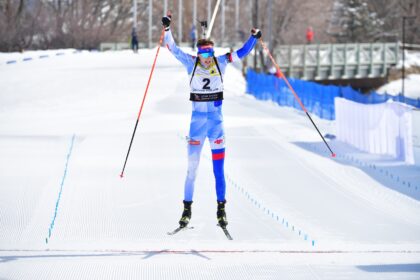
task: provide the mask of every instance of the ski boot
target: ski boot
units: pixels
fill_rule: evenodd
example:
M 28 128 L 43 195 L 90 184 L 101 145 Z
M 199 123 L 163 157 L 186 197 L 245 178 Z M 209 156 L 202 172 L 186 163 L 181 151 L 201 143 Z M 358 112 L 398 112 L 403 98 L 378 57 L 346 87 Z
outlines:
M 226 228 L 226 227 L 228 224 L 227 217 L 226 219 L 225 205 L 226 201 L 217 201 L 217 215 L 218 225 L 222 228 Z
M 180 228 L 183 228 L 187 226 L 191 218 L 191 204 L 194 202 L 190 201 L 183 201 L 184 205 L 184 209 L 182 215 L 182 216 L 179 222 Z

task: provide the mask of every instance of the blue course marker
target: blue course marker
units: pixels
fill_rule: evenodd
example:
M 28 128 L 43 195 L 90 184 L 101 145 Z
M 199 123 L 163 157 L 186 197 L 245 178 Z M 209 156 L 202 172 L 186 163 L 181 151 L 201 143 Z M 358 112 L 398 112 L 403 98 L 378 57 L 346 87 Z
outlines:
M 54 215 L 48 230 L 48 236 L 45 241 L 46 241 L 47 244 L 48 242 L 51 237 L 57 215 L 58 213 L 59 203 L 61 199 L 63 188 L 65 180 L 67 173 L 69 161 L 73 148 L 74 144 L 75 136 L 74 133 L 71 140 L 71 142 L 65 165 L 64 173 L 61 182 L 60 189 L 57 200 L 55 206 Z

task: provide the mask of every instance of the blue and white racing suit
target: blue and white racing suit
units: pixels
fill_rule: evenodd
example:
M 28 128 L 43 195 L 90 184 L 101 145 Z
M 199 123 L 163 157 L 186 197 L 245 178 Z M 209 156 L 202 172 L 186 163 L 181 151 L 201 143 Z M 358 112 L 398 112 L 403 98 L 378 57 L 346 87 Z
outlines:
M 223 124 L 222 106 L 223 94 L 223 77 L 228 63 L 234 62 L 243 58 L 252 50 L 258 40 L 251 35 L 242 48 L 234 52 L 215 57 L 208 68 L 203 67 L 199 62 L 198 57 L 184 53 L 181 49 L 177 47 L 170 30 L 165 32 L 165 43 L 170 52 L 185 66 L 190 77 L 190 99 L 192 102 L 192 113 L 188 141 L 188 170 L 185 183 L 184 196 L 184 201 L 192 201 L 194 189 L 194 185 L 201 152 L 205 139 L 209 139 L 212 154 L 213 168 L 216 184 L 217 201 L 225 201 L 226 186 L 224 172 L 225 144 L 225 136 Z

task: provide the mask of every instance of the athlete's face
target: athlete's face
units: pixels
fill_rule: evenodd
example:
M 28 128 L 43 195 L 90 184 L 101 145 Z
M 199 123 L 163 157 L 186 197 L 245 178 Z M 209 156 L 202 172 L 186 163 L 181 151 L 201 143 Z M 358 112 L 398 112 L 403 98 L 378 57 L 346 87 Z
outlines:
M 209 52 L 205 52 L 198 54 L 199 59 L 201 64 L 206 68 L 208 68 L 211 64 L 213 61 L 213 57 L 214 55 L 212 47 L 214 46 L 210 45 L 211 51 L 209 49 Z
M 208 68 L 209 67 L 213 60 L 213 56 L 205 57 L 200 54 L 198 56 L 201 64 L 206 68 Z

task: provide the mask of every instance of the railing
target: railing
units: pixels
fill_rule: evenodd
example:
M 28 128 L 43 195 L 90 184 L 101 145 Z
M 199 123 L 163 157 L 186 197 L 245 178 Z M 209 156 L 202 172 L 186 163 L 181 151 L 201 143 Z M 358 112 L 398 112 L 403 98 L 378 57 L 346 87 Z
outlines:
M 100 51 L 110 51 L 126 50 L 131 49 L 131 45 L 129 43 L 123 42 L 104 42 L 100 44 Z M 147 44 L 143 43 L 139 43 L 139 48 L 145 48 Z
M 399 49 L 398 43 L 360 43 L 358 44 L 328 44 L 306 45 L 297 45 L 281 46 L 272 51 L 275 59 L 286 76 L 306 80 L 324 80 L 347 79 L 377 78 L 386 76 L 389 68 L 398 63 Z M 253 57 L 248 56 L 248 66 L 253 66 Z M 261 64 L 256 67 L 261 68 Z

